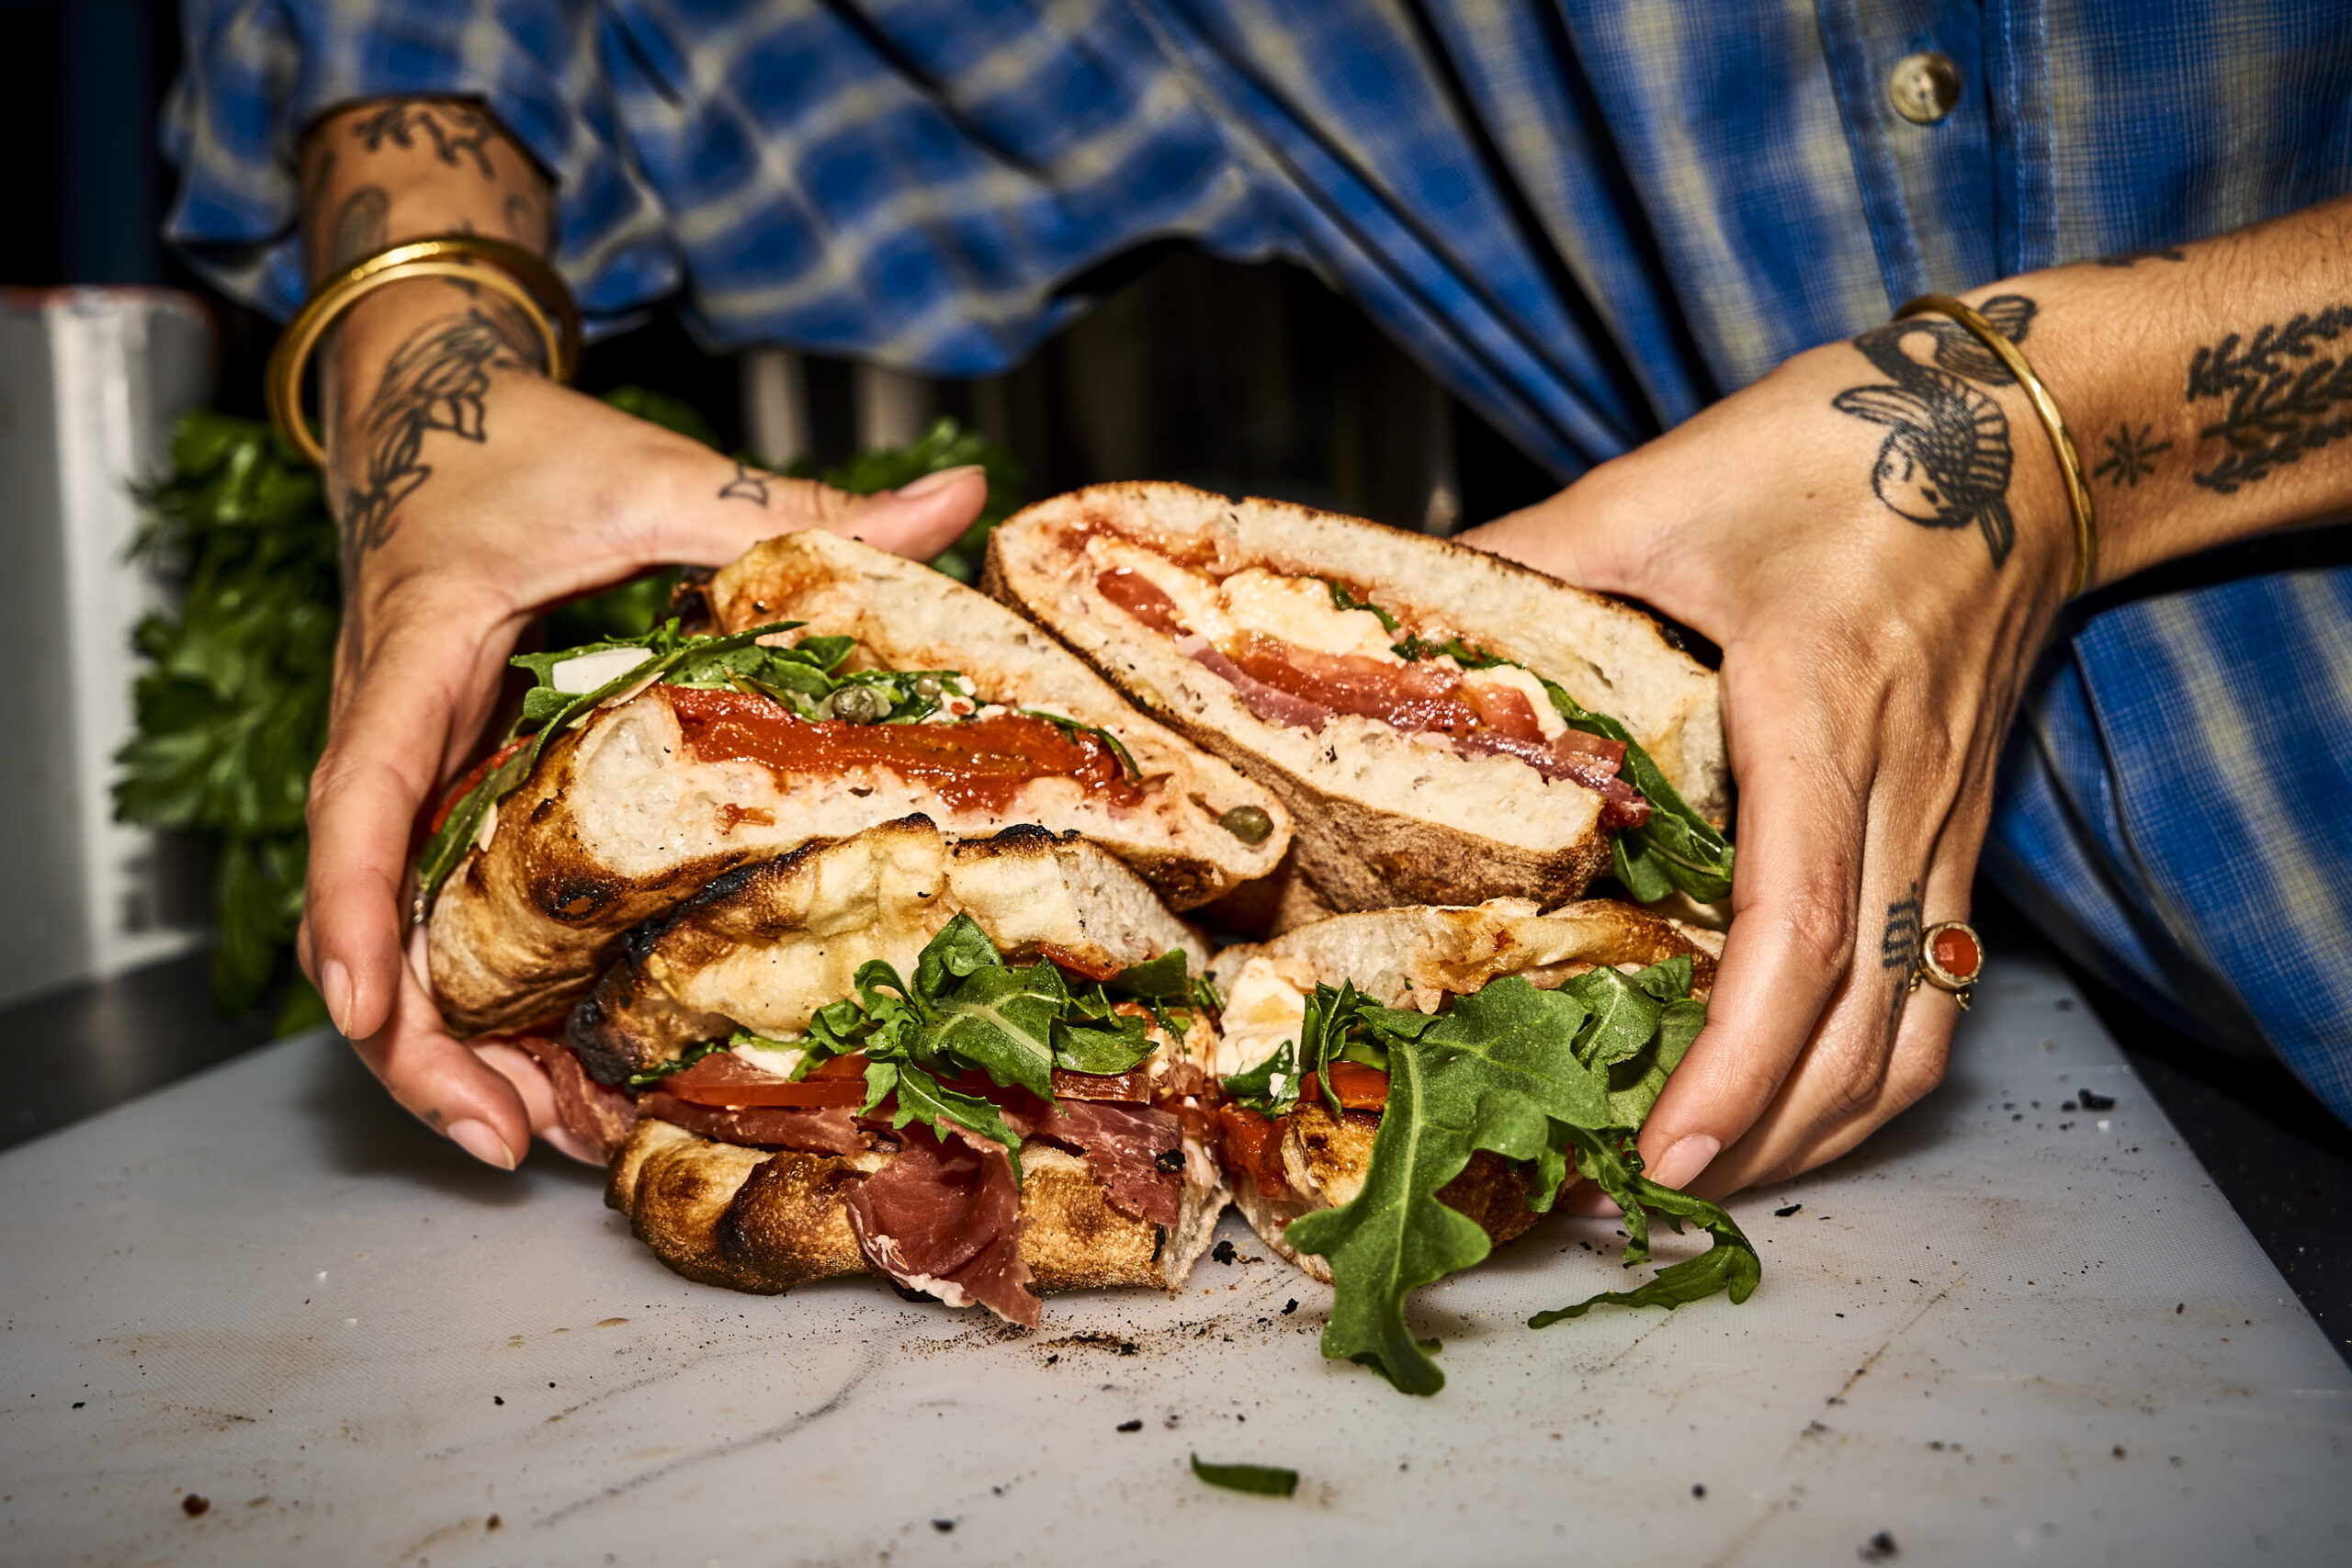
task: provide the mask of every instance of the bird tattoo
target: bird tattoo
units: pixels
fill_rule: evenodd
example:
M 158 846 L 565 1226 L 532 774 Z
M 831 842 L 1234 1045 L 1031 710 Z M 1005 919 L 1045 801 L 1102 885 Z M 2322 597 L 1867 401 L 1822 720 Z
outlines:
M 1860 333 L 1852 343 L 1887 379 L 1884 384 L 1850 388 L 1832 399 L 1838 411 L 1889 428 L 1872 470 L 1873 491 L 1897 514 L 1922 526 L 1954 530 L 1973 525 L 1982 531 L 1996 568 L 2014 546 L 2015 525 L 2007 500 L 2013 463 L 2007 419 L 1998 403 L 1973 383 L 1996 387 L 2014 384 L 2014 378 L 1997 357 L 1964 328 L 1947 321 L 1916 317 Z M 1985 302 L 1982 313 L 2012 342 L 2023 339 L 2037 306 L 2023 296 L 2003 295 Z

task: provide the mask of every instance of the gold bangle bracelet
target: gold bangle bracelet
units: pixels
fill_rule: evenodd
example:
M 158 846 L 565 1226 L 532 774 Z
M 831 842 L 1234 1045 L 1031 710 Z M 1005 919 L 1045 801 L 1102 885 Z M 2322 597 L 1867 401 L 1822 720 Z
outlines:
M 2081 594 L 2095 574 L 2097 555 L 2096 516 L 2093 502 L 2078 453 L 2053 397 L 2014 343 L 1976 310 L 1950 295 L 1927 294 L 1908 301 L 1894 312 L 1894 320 L 1900 321 L 1930 311 L 1947 316 L 1981 341 L 2021 385 L 2046 430 L 2061 470 L 2073 517 L 2075 544 L 2075 569 L 2066 599 Z
M 323 283 L 287 325 L 273 349 L 265 373 L 265 395 L 269 417 L 279 432 L 315 467 L 324 468 L 325 453 L 302 411 L 302 379 L 311 355 L 329 326 L 358 299 L 390 284 L 418 276 L 447 276 L 485 287 L 517 306 L 534 324 L 544 348 L 549 376 L 567 382 L 578 365 L 582 336 L 579 310 L 561 277 L 541 257 L 509 243 L 479 236 L 454 234 L 407 242 L 366 258 Z

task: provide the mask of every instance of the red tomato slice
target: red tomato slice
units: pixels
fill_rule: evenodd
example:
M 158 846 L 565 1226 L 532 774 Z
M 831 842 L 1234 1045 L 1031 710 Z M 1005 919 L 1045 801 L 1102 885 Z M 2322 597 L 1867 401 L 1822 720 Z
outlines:
M 701 1105 L 738 1108 L 775 1107 L 808 1109 L 863 1106 L 867 1094 L 863 1077 L 838 1067 L 837 1063 L 856 1062 L 855 1073 L 862 1076 L 863 1056 L 834 1057 L 815 1069 L 808 1079 L 797 1082 L 777 1075 L 768 1074 L 728 1052 L 708 1055 L 692 1066 L 661 1079 L 659 1088 L 682 1100 Z
M 1378 1111 L 1384 1108 L 1389 1089 L 1389 1075 L 1358 1063 L 1340 1061 L 1330 1063 L 1329 1072 L 1330 1098 L 1345 1110 Z
M 459 801 L 484 780 L 492 771 L 531 743 L 535 736 L 526 736 L 514 739 L 486 757 L 452 786 L 430 820 L 428 833 L 438 833 Z
M 1224 1131 L 1225 1164 L 1253 1176 L 1268 1197 L 1281 1197 L 1288 1194 L 1280 1151 L 1286 1122 L 1238 1105 L 1220 1105 L 1216 1113 Z

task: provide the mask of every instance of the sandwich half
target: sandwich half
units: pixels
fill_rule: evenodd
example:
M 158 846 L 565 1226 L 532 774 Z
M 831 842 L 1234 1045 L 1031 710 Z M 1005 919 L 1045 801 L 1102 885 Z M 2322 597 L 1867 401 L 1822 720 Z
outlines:
M 1605 869 L 1644 903 L 1680 892 L 1703 904 L 1727 894 L 1732 853 L 1720 834 L 1730 798 L 1715 676 L 1672 645 L 1650 615 L 1455 543 L 1276 502 L 1229 499 L 1173 483 L 1125 483 L 1086 489 L 1028 507 L 994 532 L 982 586 L 1066 642 L 1139 706 L 1268 784 L 1292 808 L 1295 868 L 1321 905 L 1340 912 L 1515 896 L 1550 906 L 1577 896 Z
M 570 1130 L 608 1151 L 608 1198 L 664 1264 L 698 1281 L 769 1293 L 835 1275 L 880 1274 L 907 1292 L 1035 1325 L 1040 1292 L 1117 1285 L 1179 1286 L 1204 1247 L 1228 1194 L 1196 1111 L 1188 1134 L 1182 1100 L 1199 1089 L 1215 1029 L 1195 997 L 1201 943 L 1132 871 L 1091 845 L 1029 831 L 955 843 L 919 816 L 745 869 L 631 940 L 627 956 L 573 1014 L 565 1043 L 541 1036 L 520 1042 L 548 1067 Z
M 544 1028 L 563 1015 L 616 954 L 622 934 L 731 870 L 920 812 L 953 838 L 989 836 L 1020 823 L 1083 835 L 1131 866 L 1174 905 L 1189 908 L 1272 869 L 1288 845 L 1289 817 L 1273 794 L 1133 709 L 1074 657 L 991 601 L 928 570 L 832 536 L 811 532 L 764 544 L 712 584 L 720 609 L 755 616 L 717 637 L 683 637 L 673 622 L 645 637 L 518 659 L 537 678 L 514 738 L 451 793 L 418 869 L 419 915 L 428 921 L 427 968 L 442 1014 L 459 1034 Z
M 1333 917 L 1261 944 L 1226 948 L 1210 970 L 1224 1000 L 1212 1068 L 1224 1100 L 1216 1111 L 1238 1206 L 1268 1246 L 1337 1289 L 1325 1353 L 1369 1361 L 1408 1392 L 1432 1393 L 1443 1380 L 1403 1325 L 1408 1292 L 1475 1262 L 1532 1226 L 1574 1171 L 1596 1182 L 1625 1210 L 1630 1264 L 1646 1256 L 1644 1205 L 1699 1221 L 1717 1240 L 1706 1257 L 1674 1265 L 1639 1291 L 1599 1298 L 1670 1305 L 1727 1287 L 1741 1301 L 1756 1281 L 1755 1254 L 1720 1208 L 1645 1180 L 1633 1143 L 1644 1118 L 1702 1025 L 1721 938 L 1619 902 L 1591 899 L 1544 914 L 1525 900 L 1499 899 L 1471 907 L 1414 907 Z

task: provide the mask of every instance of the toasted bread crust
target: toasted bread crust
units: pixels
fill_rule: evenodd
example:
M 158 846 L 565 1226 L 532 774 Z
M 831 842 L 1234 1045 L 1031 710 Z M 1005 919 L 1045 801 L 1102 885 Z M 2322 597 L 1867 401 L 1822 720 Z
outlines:
M 843 1201 L 857 1183 L 887 1164 L 889 1156 L 870 1152 L 846 1157 L 754 1149 L 714 1142 L 665 1122 L 640 1120 L 608 1169 L 606 1198 L 664 1264 L 695 1281 L 758 1293 L 776 1293 L 814 1280 L 875 1273 L 857 1245 Z M 1035 1138 L 1023 1145 L 1022 1256 L 1040 1293 L 1118 1286 L 1178 1289 L 1209 1240 L 1227 1192 L 1185 1184 L 1180 1222 L 1172 1232 L 1115 1208 L 1082 1157 Z
M 1421 611 L 1556 679 L 1590 705 L 1623 717 L 1698 810 L 1720 817 L 1727 797 L 1713 678 L 1668 643 L 1650 616 L 1458 544 L 1279 502 L 1227 500 L 1178 484 L 1098 485 L 1030 507 L 1001 527 L 991 540 L 983 587 L 1063 639 L 1138 705 L 1282 795 L 1298 824 L 1293 858 L 1324 903 L 1341 911 L 1513 896 L 1552 904 L 1576 897 L 1609 863 L 1596 797 L 1579 813 L 1567 801 L 1589 794 L 1563 784 L 1547 797 L 1539 774 L 1514 763 L 1429 750 L 1365 720 L 1347 739 L 1316 738 L 1255 718 L 1226 683 L 1112 607 L 1070 560 L 1064 542 L 1084 529 L 1212 551 L 1224 569 L 1261 563 L 1277 571 L 1342 576 L 1379 592 L 1395 609 Z M 1548 837 L 1470 827 L 1458 801 L 1493 794 L 1547 803 Z M 1585 630 L 1586 647 L 1553 631 L 1550 622 L 1574 622 Z
M 738 1025 L 772 1038 L 798 1035 L 820 1006 L 853 993 L 858 968 L 877 958 L 910 975 L 922 946 L 958 913 L 969 914 L 1012 963 L 1049 956 L 1075 969 L 1106 975 L 1177 950 L 1197 969 L 1207 953 L 1199 934 L 1167 911 L 1133 871 L 1092 845 L 1023 827 L 988 840 L 948 843 L 928 818 L 917 816 L 728 873 L 668 916 L 629 933 L 621 955 L 571 1016 L 565 1036 L 593 1077 L 610 1085 L 673 1059 L 688 1045 L 729 1035 Z

